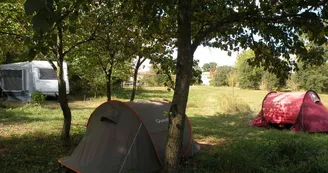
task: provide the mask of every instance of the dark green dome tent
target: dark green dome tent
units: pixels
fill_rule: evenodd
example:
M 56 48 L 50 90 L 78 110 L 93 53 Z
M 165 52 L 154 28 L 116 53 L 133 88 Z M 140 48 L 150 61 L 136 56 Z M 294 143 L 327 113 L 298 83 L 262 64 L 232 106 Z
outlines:
M 89 119 L 85 135 L 71 156 L 57 160 L 64 166 L 76 172 L 87 173 L 99 173 L 108 172 L 113 173 L 140 172 L 144 173 L 157 171 L 161 168 L 164 161 L 165 152 L 165 148 L 168 132 L 168 123 L 169 119 L 166 115 L 169 111 L 171 103 L 166 101 L 151 100 L 153 101 L 122 102 L 120 101 L 109 101 L 102 104 L 94 110 Z M 184 157 L 189 157 L 197 153 L 199 149 L 199 145 L 192 139 L 192 133 L 191 124 L 187 116 L 186 117 L 182 150 Z

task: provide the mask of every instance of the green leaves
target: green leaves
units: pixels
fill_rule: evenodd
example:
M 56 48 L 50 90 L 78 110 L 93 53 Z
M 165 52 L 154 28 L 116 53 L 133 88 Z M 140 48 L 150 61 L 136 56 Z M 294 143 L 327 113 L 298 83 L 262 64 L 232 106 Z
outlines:
M 231 72 L 235 71 L 235 69 L 233 67 L 229 66 L 217 66 L 212 79 L 210 82 L 211 85 L 218 86 L 227 86 L 229 85 L 228 76 Z M 236 82 L 235 80 L 234 82 Z
M 194 48 L 201 44 L 208 46 L 216 47 L 226 51 L 237 51 L 241 49 L 245 50 L 249 48 L 254 49 L 256 57 L 252 61 L 252 65 L 264 66 L 282 78 L 288 77 L 288 70 L 290 62 L 290 54 L 309 54 L 308 50 L 304 48 L 304 42 L 298 37 L 304 33 L 308 33 L 308 39 L 316 44 L 320 45 L 327 42 L 327 23 L 328 15 L 327 11 L 328 7 L 328 2 L 319 3 L 315 0 L 305 1 L 293 0 L 273 1 L 269 0 L 253 1 L 244 0 L 240 1 L 219 2 L 203 1 L 195 3 L 193 7 L 192 35 Z
M 24 5 L 25 10 L 28 15 L 33 15 L 33 14 L 38 12 L 42 10 L 46 7 L 47 1 L 48 0 L 26 0 L 25 4 Z
M 0 41 L 1 39 L 0 46 L 0 63 L 8 63 L 20 61 L 26 61 L 26 54 L 28 50 L 28 47 L 31 43 L 31 35 L 32 29 L 29 23 L 30 19 L 26 14 L 23 7 L 23 2 L 19 1 L 9 1 L 5 2 L 0 2 Z
M 24 5 L 25 10 L 28 15 L 33 15 L 32 21 L 33 27 L 36 32 L 42 33 L 46 32 L 54 25 L 56 21 L 58 21 L 60 17 L 60 13 L 57 13 L 54 11 L 53 0 L 27 0 Z
M 305 66 L 304 67 L 305 63 L 299 63 L 300 69 L 294 75 L 294 77 L 299 85 L 300 88 L 306 90 L 313 90 L 317 92 L 328 92 L 328 65 L 326 62 L 324 65 L 314 66 Z
M 208 63 L 203 64 L 202 69 L 204 72 L 207 72 L 211 70 L 216 68 L 217 64 L 218 63 L 212 62 Z

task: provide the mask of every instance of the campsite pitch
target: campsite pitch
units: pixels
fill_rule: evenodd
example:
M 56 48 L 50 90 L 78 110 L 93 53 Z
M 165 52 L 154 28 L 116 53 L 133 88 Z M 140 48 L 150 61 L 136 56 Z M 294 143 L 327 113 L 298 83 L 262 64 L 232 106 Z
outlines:
M 260 109 L 262 101 L 267 92 L 258 90 L 247 90 L 235 89 L 235 94 L 233 98 L 231 88 L 203 87 L 191 87 L 187 112 L 193 127 L 193 138 L 202 146 L 198 155 L 183 162 L 183 172 L 210 172 L 289 172 L 305 173 L 310 172 L 328 172 L 328 134 L 318 134 L 296 133 L 285 130 L 265 129 L 249 126 L 251 121 Z M 23 172 L 31 173 L 40 172 L 62 172 L 66 170 L 57 163 L 57 159 L 71 154 L 84 135 L 86 128 L 86 124 L 91 112 L 100 104 L 105 101 L 105 97 L 86 101 L 70 101 L 73 116 L 71 132 L 72 147 L 68 148 L 62 147 L 59 137 L 63 119 L 59 106 L 54 102 L 48 102 L 43 108 L 26 104 L 6 104 L 6 109 L 0 108 L 0 173 Z M 171 99 L 173 92 L 167 92 L 165 88 L 148 88 L 138 92 L 137 99 L 163 98 Z M 114 99 L 126 101 L 129 97 L 130 90 L 115 91 Z M 323 103 L 327 106 L 328 95 L 320 94 Z

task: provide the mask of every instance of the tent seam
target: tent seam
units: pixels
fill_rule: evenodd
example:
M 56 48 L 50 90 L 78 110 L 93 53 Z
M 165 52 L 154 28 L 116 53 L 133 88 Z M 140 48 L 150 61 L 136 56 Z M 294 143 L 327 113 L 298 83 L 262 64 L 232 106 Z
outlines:
M 131 151 L 131 149 L 133 146 L 138 135 L 143 124 L 144 123 L 140 123 L 139 128 L 138 126 L 138 130 L 133 140 L 131 145 L 125 158 L 121 166 L 119 173 L 121 173 L 125 164 L 126 161 Z

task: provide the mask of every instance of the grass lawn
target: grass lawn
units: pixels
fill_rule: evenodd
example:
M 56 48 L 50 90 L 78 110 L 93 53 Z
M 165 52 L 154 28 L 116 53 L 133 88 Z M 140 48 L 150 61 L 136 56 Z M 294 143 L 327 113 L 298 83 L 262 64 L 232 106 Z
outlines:
M 267 91 L 234 89 L 234 97 L 232 97 L 232 88 L 222 88 L 199 86 L 192 86 L 190 92 L 187 113 L 192 123 L 195 140 L 201 144 L 200 154 L 183 162 L 183 172 L 210 172 L 236 173 L 241 172 L 273 172 L 295 172 L 299 173 L 328 172 L 328 134 L 317 134 L 297 133 L 284 130 L 263 129 L 249 126 L 250 121 L 258 113 L 263 99 Z M 57 162 L 57 158 L 70 155 L 83 136 L 90 113 L 100 104 L 105 101 L 105 97 L 84 101 L 69 101 L 73 117 L 72 121 L 71 134 L 73 146 L 69 149 L 62 147 L 59 137 L 63 119 L 59 105 L 55 102 L 49 102 L 43 107 L 33 106 L 21 103 L 6 103 L 7 109 L 0 108 L 0 173 L 11 173 L 22 172 L 26 173 L 47 172 L 66 172 Z M 171 100 L 173 92 L 167 92 L 165 88 L 146 88 L 142 91 L 138 91 L 136 99 L 165 98 Z M 130 90 L 115 92 L 113 99 L 128 100 L 130 95 Z M 321 94 L 322 101 L 328 104 L 328 95 Z

